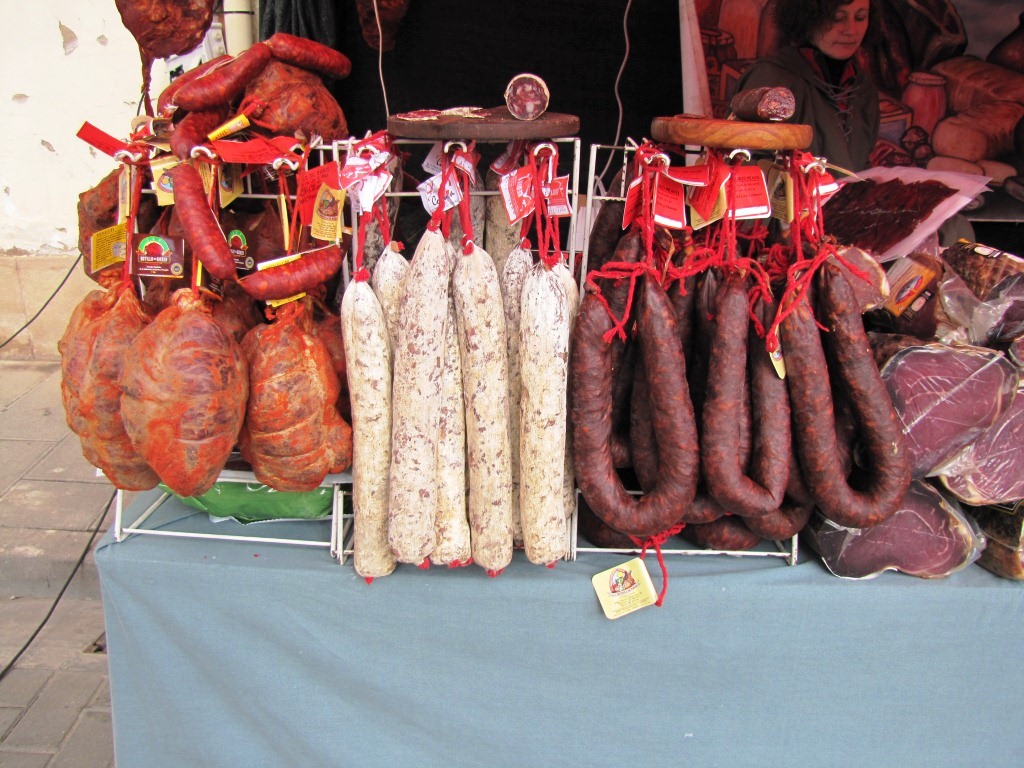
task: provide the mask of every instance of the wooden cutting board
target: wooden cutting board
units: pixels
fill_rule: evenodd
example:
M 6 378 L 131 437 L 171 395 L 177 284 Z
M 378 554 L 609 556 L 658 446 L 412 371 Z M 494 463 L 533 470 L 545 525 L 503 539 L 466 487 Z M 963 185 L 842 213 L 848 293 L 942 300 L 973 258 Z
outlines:
M 511 114 L 506 106 L 472 110 L 471 114 L 455 114 L 445 111 L 435 114 L 435 109 L 393 115 L 387 118 L 387 131 L 398 138 L 497 141 L 547 139 L 571 137 L 578 133 L 580 121 L 577 116 L 559 113 L 545 112 L 536 119 L 528 121 L 519 120 Z

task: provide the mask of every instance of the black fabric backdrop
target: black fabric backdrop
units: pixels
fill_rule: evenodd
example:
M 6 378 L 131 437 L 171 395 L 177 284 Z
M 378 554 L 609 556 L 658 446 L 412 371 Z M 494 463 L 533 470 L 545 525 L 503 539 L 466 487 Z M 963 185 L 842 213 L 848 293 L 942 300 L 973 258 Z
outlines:
M 626 49 L 622 22 L 627 0 L 528 0 L 516 2 L 479 3 L 466 0 L 412 0 L 399 30 L 395 50 L 383 54 L 383 69 L 391 114 L 417 109 L 462 106 L 492 107 L 502 104 L 505 85 L 516 73 L 531 72 L 545 79 L 551 91 L 550 111 L 579 115 L 584 158 L 591 143 L 611 144 L 615 138 L 618 110 L 613 86 Z M 378 73 L 378 55 L 362 38 L 354 0 L 337 3 L 326 0 L 260 0 L 261 38 L 280 30 L 306 36 L 337 48 L 353 60 L 352 76 L 330 86 L 346 113 L 353 136 L 384 128 L 386 116 Z M 648 135 L 652 117 L 682 112 L 678 3 L 674 0 L 638 0 L 629 9 L 630 56 L 619 88 L 624 108 L 620 144 L 627 136 L 639 140 Z

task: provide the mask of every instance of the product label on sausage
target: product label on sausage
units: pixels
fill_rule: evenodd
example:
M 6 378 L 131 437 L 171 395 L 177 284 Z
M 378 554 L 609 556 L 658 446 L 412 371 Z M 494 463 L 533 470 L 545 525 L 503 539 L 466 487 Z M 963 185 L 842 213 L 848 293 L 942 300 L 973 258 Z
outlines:
M 552 179 L 550 183 L 541 187 L 544 195 L 548 215 L 554 218 L 571 216 L 573 211 L 568 194 L 569 177 L 567 175 Z
M 219 126 L 207 135 L 210 142 L 220 140 L 249 127 L 250 123 L 248 118 L 245 114 L 240 114 Z
M 656 177 L 653 205 L 654 222 L 671 229 L 682 229 L 686 224 L 685 210 L 686 206 L 686 193 L 684 183 L 665 173 L 659 173 Z
M 229 250 L 232 255 L 235 265 L 239 277 L 243 277 L 251 273 L 255 268 L 255 262 L 253 257 L 249 252 L 248 236 L 242 229 L 233 229 L 228 232 L 226 238 Z
M 118 177 L 118 209 L 117 220 L 119 223 L 126 222 L 129 212 L 132 193 L 132 177 L 133 171 L 131 165 L 125 165 L 121 167 Z
M 127 227 L 125 221 L 110 227 L 97 231 L 91 237 L 91 269 L 93 273 L 113 264 L 123 262 L 126 257 Z
M 437 174 L 428 179 L 417 186 L 424 208 L 429 215 L 433 215 L 440 202 L 440 194 L 441 175 Z M 459 204 L 462 199 L 462 191 L 459 184 L 447 184 L 445 188 L 444 211 L 450 210 Z
M 533 177 L 528 167 L 521 167 L 499 178 L 499 186 L 505 211 L 510 225 L 521 221 L 534 211 L 533 186 Z
M 327 183 L 321 185 L 314 207 L 311 226 L 311 235 L 314 239 L 333 242 L 341 240 L 342 232 L 345 191 L 332 189 Z
M 315 206 L 321 202 L 321 191 L 324 185 L 334 189 L 341 189 L 339 178 L 340 169 L 337 162 L 333 161 L 301 173 L 300 174 L 297 188 L 296 203 L 300 220 L 304 226 L 309 226 L 313 219 Z
M 635 558 L 593 576 L 592 583 L 606 617 L 610 619 L 615 619 L 655 603 L 657 598 L 657 594 L 643 559 Z
M 622 229 L 627 229 L 639 214 L 642 206 L 642 177 L 638 177 L 629 184 L 626 192 L 623 212 Z
M 769 192 L 771 211 L 771 217 L 785 224 L 792 222 L 794 218 L 793 193 L 793 183 L 791 174 L 783 169 L 773 165 L 768 172 L 767 184 Z
M 173 182 L 168 172 L 182 162 L 172 155 L 155 159 L 151 164 L 151 168 L 153 180 L 152 187 L 155 193 L 158 206 L 165 206 L 174 204 L 173 189 Z
M 132 244 L 129 271 L 133 277 L 153 277 L 179 279 L 185 277 L 184 258 L 184 239 L 179 237 L 166 237 L 156 234 L 134 233 L 131 240 Z
M 710 154 L 706 163 L 708 182 L 705 186 L 697 186 L 690 190 L 689 205 L 702 218 L 709 222 L 715 220 L 712 216 L 719 204 L 723 187 L 729 176 L 729 169 L 717 154 Z
M 713 206 L 706 217 L 700 213 L 698 209 L 692 205 L 692 197 L 690 208 L 690 226 L 695 231 L 703 228 L 721 219 L 725 216 L 727 209 L 727 199 L 724 186 L 719 186 L 716 199 Z
M 767 217 L 771 211 L 767 187 L 764 176 L 760 168 L 755 165 L 745 165 L 735 169 L 731 180 L 734 205 L 734 214 L 737 219 L 753 219 Z

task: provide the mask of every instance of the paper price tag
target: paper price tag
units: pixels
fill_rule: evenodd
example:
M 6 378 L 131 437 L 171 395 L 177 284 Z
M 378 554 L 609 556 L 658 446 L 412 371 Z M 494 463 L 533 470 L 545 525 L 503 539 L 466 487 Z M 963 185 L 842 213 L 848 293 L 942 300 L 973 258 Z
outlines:
M 676 166 L 667 168 L 664 173 L 683 184 L 691 186 L 707 186 L 710 181 L 710 167 L 706 164 L 701 164 L 690 166 Z
M 155 192 L 158 206 L 165 206 L 173 204 L 173 183 L 168 171 L 182 162 L 171 154 L 157 159 L 151 163 L 151 169 L 153 180 L 152 187 Z
M 549 184 L 541 188 L 545 198 L 548 215 L 554 218 L 572 216 L 572 208 L 568 194 L 569 176 L 555 177 Z
M 614 619 L 656 603 L 657 594 L 643 559 L 634 558 L 622 564 L 599 573 L 592 577 L 592 583 L 602 608 L 607 618 Z
M 510 224 L 514 224 L 521 221 L 534 211 L 533 184 L 532 176 L 528 168 L 522 167 L 502 176 L 499 180 L 499 190 L 502 196 L 504 208 Z
M 442 163 L 443 155 L 443 143 L 439 141 L 433 144 L 429 150 L 422 164 L 422 168 L 427 174 L 432 175 L 440 174 L 443 169 Z
M 526 141 L 521 139 L 510 141 L 503 152 L 491 163 L 490 168 L 500 176 L 510 173 L 514 170 L 526 145 Z
M 776 166 L 772 166 L 768 173 L 767 186 L 769 193 L 772 218 L 776 219 L 785 224 L 792 222 L 794 217 L 793 198 L 793 187 L 792 176 L 785 170 Z
M 388 191 L 394 176 L 385 169 L 381 169 L 362 180 L 357 187 L 357 206 L 359 213 L 369 212 L 377 201 Z
M 431 177 L 417 186 L 417 190 L 420 194 L 423 205 L 428 214 L 433 215 L 439 204 L 439 194 L 442 175 L 438 174 Z M 458 184 L 447 184 L 445 190 L 444 211 L 450 210 L 459 204 L 462 199 L 462 192 Z
M 681 229 L 686 226 L 686 189 L 683 183 L 674 177 L 663 172 L 656 177 L 656 185 L 654 195 L 653 211 L 655 223 L 670 229 Z
M 257 137 L 247 141 L 216 140 L 212 142 L 213 149 L 225 163 L 252 164 L 257 165 L 270 164 L 283 155 L 281 149 L 262 137 Z
M 251 273 L 255 268 L 255 262 L 253 257 L 249 252 L 248 236 L 244 230 L 235 228 L 229 231 L 226 236 L 228 247 L 234 259 L 234 261 L 239 277 L 243 277 Z
M 729 169 L 716 155 L 711 155 L 707 164 L 708 183 L 703 186 L 695 186 L 690 190 L 689 205 L 704 220 L 713 221 L 712 215 L 719 203 L 723 186 L 730 176 Z
M 219 181 L 219 203 L 221 208 L 228 206 L 231 202 L 240 197 L 244 190 L 243 177 L 243 169 L 239 166 L 231 164 L 222 164 L 220 168 Z
M 719 187 L 715 202 L 707 217 L 703 216 L 691 203 L 690 210 L 690 226 L 695 231 L 703 228 L 721 219 L 725 216 L 727 209 L 727 200 L 724 187 Z
M 94 273 L 114 264 L 124 262 L 126 257 L 127 241 L 127 227 L 125 221 L 113 226 L 95 232 L 91 238 L 91 271 Z
M 87 121 L 83 123 L 76 136 L 102 152 L 113 157 L 120 151 L 128 151 L 128 145 L 124 142 L 103 131 Z
M 738 166 L 734 171 L 732 180 L 735 211 L 736 219 L 755 219 L 769 216 L 771 209 L 765 178 L 760 168 L 755 165 Z
M 126 222 L 128 216 L 132 194 L 132 167 L 126 165 L 121 167 L 118 177 L 118 207 L 117 220 L 119 223 Z
M 642 181 L 642 177 L 636 177 L 629 185 L 626 191 L 622 223 L 622 229 L 627 229 L 639 214 L 642 203 L 642 192 L 641 187 Z

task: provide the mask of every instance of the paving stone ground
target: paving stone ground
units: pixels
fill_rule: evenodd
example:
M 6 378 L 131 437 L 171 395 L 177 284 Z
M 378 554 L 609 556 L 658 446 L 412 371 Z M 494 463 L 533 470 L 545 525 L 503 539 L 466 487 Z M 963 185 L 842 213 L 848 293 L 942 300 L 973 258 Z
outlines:
M 72 572 L 76 574 L 39 633 L 0 683 L 0 768 L 113 768 L 114 760 L 107 659 L 103 649 L 103 620 L 99 586 L 91 550 L 76 573 L 75 568 L 95 529 L 102 533 L 112 520 L 113 510 L 104 513 L 114 488 L 83 459 L 77 438 L 66 426 L 61 401 L 59 363 L 50 362 L 0 361 L 0 669 L 6 668 L 44 620 Z

